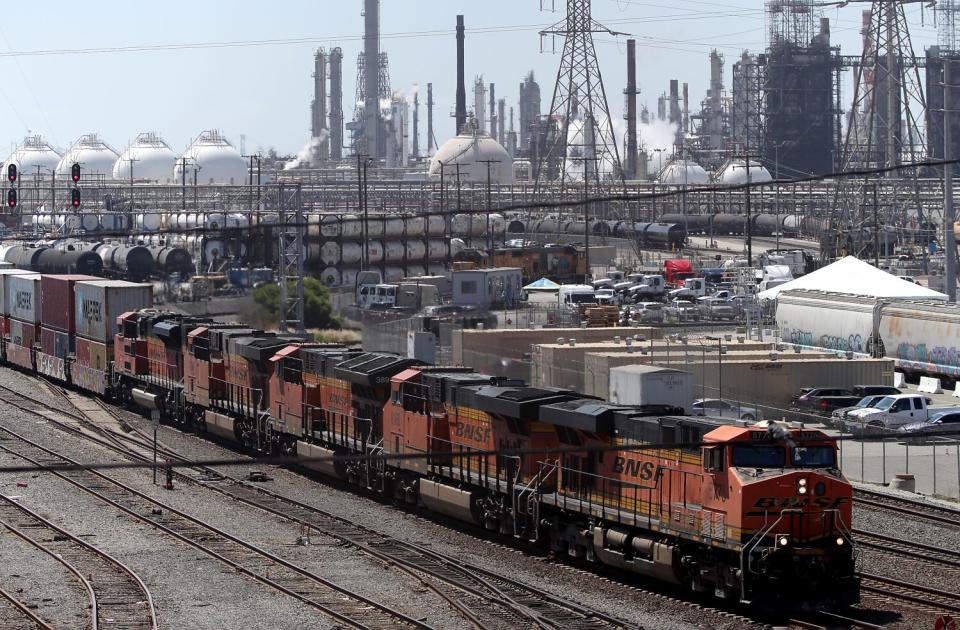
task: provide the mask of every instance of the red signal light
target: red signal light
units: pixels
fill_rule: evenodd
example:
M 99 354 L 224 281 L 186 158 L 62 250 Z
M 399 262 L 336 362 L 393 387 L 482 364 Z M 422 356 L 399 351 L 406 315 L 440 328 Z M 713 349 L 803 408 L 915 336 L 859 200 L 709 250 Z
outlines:
M 8 190 L 7 197 L 7 202 L 9 207 L 13 208 L 17 206 L 17 190 L 12 188 Z
M 79 163 L 74 163 L 71 168 L 71 175 L 72 181 L 76 183 L 80 180 L 81 176 L 81 168 Z
M 81 194 L 79 189 L 75 188 L 71 192 L 71 202 L 73 207 L 76 208 L 81 205 Z

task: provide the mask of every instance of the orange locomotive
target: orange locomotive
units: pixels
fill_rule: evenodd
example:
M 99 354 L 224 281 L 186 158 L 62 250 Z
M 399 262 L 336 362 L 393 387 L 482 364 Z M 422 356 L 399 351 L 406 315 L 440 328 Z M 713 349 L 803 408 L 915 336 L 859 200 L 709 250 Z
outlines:
M 267 452 L 318 458 L 350 453 L 386 455 L 385 460 L 303 462 L 307 467 L 431 510 L 576 557 L 741 601 L 853 601 L 858 591 L 850 534 L 852 488 L 837 468 L 835 446 L 822 432 L 771 426 L 739 426 L 722 420 L 678 415 L 679 410 L 617 406 L 566 390 L 526 387 L 523 383 L 476 373 L 467 368 L 424 366 L 416 361 L 382 353 L 356 353 L 341 346 L 305 343 L 292 337 L 150 311 L 126 314 L 116 344 L 115 373 L 119 390 L 143 407 L 153 400 L 172 417 L 224 438 Z M 159 336 L 169 340 L 163 352 L 153 338 Z M 147 363 L 129 353 L 149 352 Z M 173 352 L 174 339 L 180 340 L 181 352 Z M 174 387 L 171 376 L 184 375 Z

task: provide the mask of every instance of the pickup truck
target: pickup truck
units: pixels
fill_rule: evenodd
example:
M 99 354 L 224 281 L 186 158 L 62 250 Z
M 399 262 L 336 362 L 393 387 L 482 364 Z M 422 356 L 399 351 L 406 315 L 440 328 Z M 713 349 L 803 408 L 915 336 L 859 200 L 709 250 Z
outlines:
M 890 386 L 868 385 L 857 385 L 850 389 L 840 388 L 803 388 L 797 396 L 792 400 L 792 408 L 796 410 L 816 413 L 820 415 L 831 416 L 833 411 L 843 408 L 855 406 L 866 396 L 899 394 L 900 390 Z
M 923 396 L 914 394 L 898 394 L 887 396 L 872 407 L 851 411 L 845 419 L 843 428 L 853 433 L 880 433 L 886 430 L 895 429 L 901 426 L 927 420 L 937 409 L 928 407 L 929 400 Z
M 832 413 L 829 419 L 824 419 L 823 424 L 837 428 L 841 428 L 848 414 L 855 410 L 872 407 L 887 396 L 882 395 L 868 395 L 862 398 L 856 405 L 852 406 L 835 409 Z

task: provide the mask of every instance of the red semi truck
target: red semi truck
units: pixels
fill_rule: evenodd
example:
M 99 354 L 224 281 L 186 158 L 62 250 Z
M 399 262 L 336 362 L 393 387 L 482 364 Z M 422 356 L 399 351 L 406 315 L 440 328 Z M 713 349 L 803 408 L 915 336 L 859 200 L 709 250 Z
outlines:
M 695 277 L 691 260 L 685 259 L 668 259 L 663 262 L 663 272 L 667 285 L 675 287 L 682 287 L 685 279 L 691 278 Z

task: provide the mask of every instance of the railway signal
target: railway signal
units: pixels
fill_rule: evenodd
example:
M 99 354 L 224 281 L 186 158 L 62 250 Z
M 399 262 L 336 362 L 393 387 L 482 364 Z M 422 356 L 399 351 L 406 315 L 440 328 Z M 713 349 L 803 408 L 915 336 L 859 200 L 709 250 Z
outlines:
M 74 208 L 78 208 L 81 204 L 81 194 L 79 188 L 75 188 L 71 190 L 71 203 Z
M 73 182 L 76 183 L 80 180 L 81 176 L 81 168 L 79 163 L 74 163 L 71 168 L 71 177 Z
M 8 165 L 7 174 L 8 178 L 11 183 L 16 181 L 18 176 L 17 170 L 17 166 L 12 163 Z
M 8 190 L 7 197 L 7 202 L 9 207 L 13 208 L 17 206 L 17 193 L 16 189 L 12 188 Z

